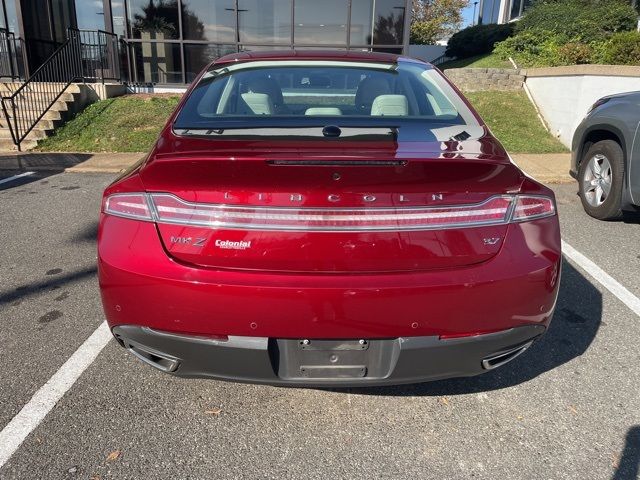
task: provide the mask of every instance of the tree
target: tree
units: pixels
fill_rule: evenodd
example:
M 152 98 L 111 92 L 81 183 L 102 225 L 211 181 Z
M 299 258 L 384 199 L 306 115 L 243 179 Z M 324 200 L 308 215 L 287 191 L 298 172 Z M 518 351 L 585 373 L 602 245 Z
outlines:
M 458 31 L 462 23 L 462 10 L 469 5 L 469 0 L 413 0 L 412 7 L 411 34 L 411 43 L 418 44 L 433 44 L 440 39 L 446 38 Z

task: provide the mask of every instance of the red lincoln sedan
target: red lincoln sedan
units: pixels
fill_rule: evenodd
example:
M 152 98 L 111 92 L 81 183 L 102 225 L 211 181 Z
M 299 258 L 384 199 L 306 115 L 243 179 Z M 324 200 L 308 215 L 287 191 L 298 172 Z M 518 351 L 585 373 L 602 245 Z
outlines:
M 516 166 L 473 109 L 439 71 L 426 63 L 395 55 L 357 52 L 288 51 L 235 54 L 218 59 L 203 71 L 185 95 L 148 157 L 118 178 L 104 192 L 98 240 L 100 289 L 107 320 L 117 341 L 139 359 L 172 375 L 298 386 L 363 386 L 406 383 L 478 374 L 499 367 L 521 354 L 547 330 L 558 294 L 561 260 L 559 225 L 553 192 L 527 176 Z

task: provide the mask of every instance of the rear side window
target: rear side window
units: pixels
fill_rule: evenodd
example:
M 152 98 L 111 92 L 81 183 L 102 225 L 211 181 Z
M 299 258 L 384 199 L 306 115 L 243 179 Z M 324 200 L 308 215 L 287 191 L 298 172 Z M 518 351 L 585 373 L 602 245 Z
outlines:
M 338 122 L 350 119 L 370 120 L 394 119 L 397 123 L 420 120 L 435 127 L 446 125 L 479 125 L 464 102 L 441 76 L 437 70 L 413 63 L 387 64 L 371 64 L 351 62 L 289 61 L 270 61 L 239 64 L 207 72 L 194 88 L 178 116 L 174 126 L 180 129 L 224 128 L 242 121 L 242 127 L 278 125 L 281 119 L 298 119 L 303 123 L 327 123 L 329 117 Z

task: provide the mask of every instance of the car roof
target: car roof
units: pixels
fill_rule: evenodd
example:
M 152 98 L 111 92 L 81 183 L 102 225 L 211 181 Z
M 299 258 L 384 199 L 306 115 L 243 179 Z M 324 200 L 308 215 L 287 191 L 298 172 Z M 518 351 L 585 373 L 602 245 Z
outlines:
M 280 60 L 317 60 L 340 61 L 367 62 L 393 63 L 404 62 L 408 62 L 423 63 L 414 59 L 396 54 L 378 52 L 358 51 L 320 50 L 289 50 L 255 51 L 249 51 L 231 54 L 219 58 L 211 63 L 210 67 L 214 66 L 217 67 L 229 63 L 257 61 Z

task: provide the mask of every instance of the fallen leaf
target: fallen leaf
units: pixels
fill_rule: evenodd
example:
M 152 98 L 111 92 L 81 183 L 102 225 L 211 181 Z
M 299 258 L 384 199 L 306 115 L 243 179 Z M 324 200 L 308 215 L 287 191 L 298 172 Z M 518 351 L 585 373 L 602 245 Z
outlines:
M 449 402 L 447 398 L 446 397 L 442 397 L 441 396 L 440 401 L 443 405 L 449 405 Z
M 571 412 L 575 415 L 579 414 L 578 413 L 577 409 L 574 406 L 570 405 L 568 406 L 570 407 L 568 407 Z
M 612 466 L 614 469 L 618 469 L 620 465 L 620 454 L 614 453 L 611 455 L 612 459 Z
M 213 408 L 215 409 L 210 409 L 205 411 L 206 414 L 215 416 L 219 416 L 222 411 L 222 409 L 218 408 Z
M 121 451 L 119 450 L 115 450 L 108 455 L 106 459 L 106 462 L 111 462 L 117 460 L 121 455 Z

